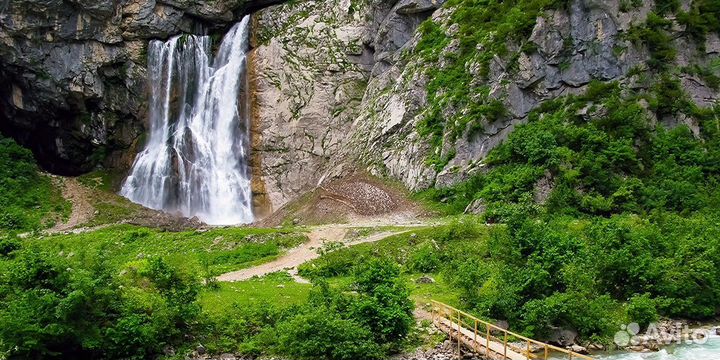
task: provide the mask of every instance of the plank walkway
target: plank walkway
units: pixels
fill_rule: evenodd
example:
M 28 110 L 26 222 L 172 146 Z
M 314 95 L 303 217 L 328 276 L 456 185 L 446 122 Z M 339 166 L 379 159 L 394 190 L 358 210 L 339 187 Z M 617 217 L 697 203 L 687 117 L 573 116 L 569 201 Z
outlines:
M 495 360 L 514 360 L 549 359 L 551 355 L 555 358 L 562 358 L 584 360 L 593 360 L 590 356 L 584 355 L 565 349 L 531 339 L 501 328 L 440 302 L 433 301 L 431 314 L 433 322 L 438 329 L 447 334 L 453 340 L 457 341 L 459 351 L 461 346 L 472 350 L 488 359 Z M 517 346 L 518 341 L 526 346 Z M 539 349 L 539 352 L 532 352 Z

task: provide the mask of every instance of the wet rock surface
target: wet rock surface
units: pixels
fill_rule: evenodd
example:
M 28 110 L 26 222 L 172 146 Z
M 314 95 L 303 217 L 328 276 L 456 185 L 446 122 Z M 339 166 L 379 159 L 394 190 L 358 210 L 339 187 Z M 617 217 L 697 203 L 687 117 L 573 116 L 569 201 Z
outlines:
M 229 0 L 217 1 L 181 0 L 151 1 L 143 0 L 99 1 L 77 0 L 59 1 L 19 0 L 0 3 L 0 131 L 32 149 L 43 167 L 52 172 L 64 175 L 74 175 L 88 171 L 98 164 L 114 168 L 128 168 L 143 139 L 147 101 L 146 78 L 147 47 L 150 40 L 163 39 L 182 33 L 221 33 L 247 11 L 279 2 L 271 0 Z

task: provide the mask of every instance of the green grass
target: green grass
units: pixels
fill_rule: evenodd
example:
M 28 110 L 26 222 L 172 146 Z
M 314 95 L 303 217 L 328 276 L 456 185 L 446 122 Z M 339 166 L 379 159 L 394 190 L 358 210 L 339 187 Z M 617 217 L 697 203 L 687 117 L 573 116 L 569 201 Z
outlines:
M 436 273 L 430 274 L 410 274 L 404 275 L 411 293 L 411 298 L 415 303 L 417 308 L 424 308 L 433 300 L 441 302 L 459 308 L 462 304 L 459 292 L 455 289 L 445 280 L 441 274 Z M 428 276 L 435 280 L 435 283 L 425 284 L 419 284 L 415 281 L 422 276 Z
M 456 217 L 447 224 L 415 229 L 411 231 L 389 237 L 377 242 L 361 244 L 341 249 L 323 256 L 300 266 L 300 275 L 313 279 L 324 278 L 336 287 L 350 290 L 351 276 L 357 265 L 375 258 L 392 258 L 403 266 L 403 278 L 409 288 L 411 296 L 417 307 L 423 308 L 432 300 L 440 301 L 458 307 L 462 305 L 461 293 L 449 283 L 441 272 L 440 262 L 450 261 L 455 255 L 459 258 L 483 249 L 489 235 L 490 227 L 478 227 L 478 232 L 470 235 L 457 230 L 457 224 L 464 221 L 476 222 L 477 218 L 472 216 Z M 422 276 L 430 276 L 436 282 L 428 284 L 419 284 L 415 281 Z M 437 246 L 434 251 L 426 252 L 427 246 Z
M 119 190 L 122 185 L 125 174 L 119 171 L 105 170 L 97 170 L 78 177 L 79 182 L 86 186 L 86 187 L 101 190 L 107 192 L 115 192 Z
M 432 243 L 439 243 L 450 241 L 455 236 L 452 225 L 439 225 L 431 227 L 420 228 L 386 238 L 377 242 L 361 244 L 341 249 L 299 266 L 300 275 L 310 278 L 346 276 L 351 274 L 356 264 L 365 262 L 372 258 L 381 257 L 394 258 L 399 264 L 410 264 L 419 261 L 416 257 L 420 256 L 416 252 L 419 247 Z M 462 241 L 452 242 L 457 251 L 471 250 L 487 237 L 487 228 L 483 227 L 479 236 L 469 241 Z M 464 220 L 477 221 L 477 217 L 465 216 Z M 456 217 L 451 223 L 462 221 L 460 217 Z M 412 264 L 408 266 L 415 268 Z
M 271 260 L 281 254 L 285 250 L 306 241 L 306 236 L 291 229 L 232 228 L 204 231 L 166 232 L 128 225 L 119 225 L 91 232 L 79 234 L 60 235 L 29 239 L 27 243 L 48 252 L 71 257 L 82 263 L 89 263 L 100 257 L 113 267 L 119 269 L 134 266 L 136 262 L 153 257 L 163 257 L 168 263 L 193 274 L 214 276 L 226 272 L 240 269 Z
M 56 222 L 68 217 L 70 210 L 70 204 L 62 198 L 60 189 L 56 187 L 51 178 L 40 173 L 32 154 L 29 150 L 17 145 L 12 139 L 3 138 L 0 134 L 0 231 L 23 231 L 44 229 L 53 226 Z
M 98 170 L 78 177 L 78 181 L 87 189 L 90 199 L 88 199 L 97 212 L 85 226 L 95 226 L 118 223 L 124 220 L 140 217 L 147 216 L 149 211 L 145 208 L 117 194 L 121 187 L 124 179 L 124 174 L 120 172 L 108 170 Z
M 211 316 L 220 316 L 230 311 L 235 305 L 245 307 L 260 303 L 266 302 L 282 308 L 294 305 L 299 305 L 305 302 L 312 286 L 308 284 L 301 284 L 296 282 L 286 273 L 275 273 L 262 278 L 255 278 L 247 281 L 226 283 L 219 283 L 219 289 L 205 288 L 200 296 L 200 303 L 205 311 Z
M 439 272 L 434 273 L 403 273 L 402 278 L 410 291 L 410 297 L 415 303 L 417 308 L 423 308 L 427 306 L 431 300 L 442 302 L 455 307 L 459 307 L 463 305 L 460 299 L 460 293 L 449 284 Z M 341 277 L 334 277 L 327 279 L 334 287 L 342 289 L 351 290 L 352 280 L 352 276 L 345 276 Z M 423 283 L 418 283 L 417 279 L 424 276 L 430 277 L 436 282 L 427 284 Z

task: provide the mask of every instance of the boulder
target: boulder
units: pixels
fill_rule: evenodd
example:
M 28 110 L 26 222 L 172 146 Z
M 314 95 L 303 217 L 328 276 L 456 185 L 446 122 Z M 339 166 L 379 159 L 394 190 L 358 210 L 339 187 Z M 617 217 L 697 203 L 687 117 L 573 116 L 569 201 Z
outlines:
M 576 331 L 566 328 L 552 327 L 550 330 L 549 341 L 552 343 L 558 344 L 562 346 L 570 347 L 574 345 L 578 335 Z
M 420 276 L 415 282 L 418 284 L 430 284 L 435 283 L 435 281 L 432 277 L 428 276 Z
M 487 209 L 487 205 L 483 199 L 476 199 L 469 204 L 464 211 L 465 214 L 472 214 L 479 215 L 484 214 Z
M 569 349 L 570 350 L 576 353 L 581 354 L 588 354 L 588 350 L 584 347 L 577 344 L 574 344 L 570 346 Z
M 439 8 L 446 0 L 400 0 L 396 8 L 396 12 L 399 14 L 404 14 L 404 15 L 421 13 L 435 10 Z

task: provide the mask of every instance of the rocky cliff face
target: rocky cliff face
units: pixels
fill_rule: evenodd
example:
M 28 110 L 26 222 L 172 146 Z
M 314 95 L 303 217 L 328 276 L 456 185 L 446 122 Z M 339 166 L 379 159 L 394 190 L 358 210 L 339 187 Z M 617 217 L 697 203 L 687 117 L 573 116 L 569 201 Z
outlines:
M 210 2 L 191 0 L 150 1 L 146 0 L 15 0 L 0 2 L 0 130 L 32 148 L 43 165 L 51 171 L 63 174 L 75 174 L 90 170 L 101 161 L 112 167 L 127 167 L 134 156 L 134 147 L 143 133 L 145 116 L 147 43 L 152 39 L 164 39 L 182 32 L 221 32 L 246 11 L 279 2 L 275 0 L 235 0 Z
M 679 89 L 703 109 L 718 102 L 720 42 L 712 21 L 702 20 L 701 15 L 712 13 L 711 0 L 684 0 L 677 9 L 660 9 L 652 1 L 595 0 L 503 2 L 482 8 L 468 0 L 345 0 L 329 1 L 233 0 L 208 2 L 193 0 L 146 1 L 20 0 L 0 4 L 0 129 L 33 148 L 48 169 L 61 173 L 76 173 L 89 170 L 100 160 L 113 167 L 128 166 L 143 133 L 147 42 L 183 32 L 207 31 L 219 34 L 248 10 L 256 11 L 251 59 L 253 98 L 253 184 L 257 208 L 267 213 L 349 169 L 366 169 L 375 174 L 399 179 L 411 189 L 450 186 L 483 169 L 485 156 L 544 102 L 567 95 L 584 93 L 592 81 L 618 82 L 629 96 L 637 96 L 662 126 L 673 126 L 682 123 L 698 128 L 691 113 L 659 110 L 656 79 L 664 74 L 679 82 Z M 598 109 L 588 106 L 588 116 Z
M 636 32 L 647 27 L 648 17 L 655 5 L 648 0 L 633 8 L 620 1 L 577 0 L 568 2 L 566 7 L 539 12 L 528 32 L 509 37 L 501 43 L 503 51 L 494 50 L 491 41 L 474 44 L 477 48 L 463 51 L 462 19 L 458 14 L 463 8 L 448 6 L 433 14 L 433 30 L 447 37 L 438 48 L 427 50 L 420 43 L 432 35 L 417 33 L 407 46 L 409 54 L 383 74 L 372 78 L 358 118 L 355 122 L 354 146 L 364 151 L 362 157 L 373 171 L 401 179 L 412 189 L 449 186 L 482 169 L 485 156 L 511 132 L 515 125 L 526 122 L 529 113 L 548 100 L 567 95 L 585 93 L 591 81 L 616 81 L 631 94 L 649 93 L 653 83 L 648 77 L 657 76 L 653 44 L 632 37 Z M 665 15 L 668 22 L 667 38 L 672 48 L 679 49 L 675 58 L 663 59 L 663 66 L 676 75 L 685 91 L 699 107 L 710 107 L 720 96 L 717 86 L 687 69 L 696 68 L 707 69 L 717 63 L 719 52 L 717 33 L 709 33 L 703 41 L 695 38 L 671 15 Z M 452 76 L 459 67 L 465 74 L 457 77 L 467 95 L 465 100 L 451 93 L 452 87 L 437 78 Z M 679 113 L 659 115 L 668 127 L 684 122 L 692 128 L 697 126 L 691 117 Z M 431 118 L 441 127 L 439 131 L 426 131 Z M 690 12 L 691 1 L 682 6 Z M 429 94 L 428 85 L 437 92 Z M 496 104 L 500 111 L 491 111 Z
M 511 9 L 498 8 L 497 13 L 489 13 L 468 1 L 397 1 L 345 1 L 331 2 L 302 2 L 267 9 L 258 15 L 258 46 L 255 55 L 257 85 L 256 113 L 262 140 L 255 145 L 263 166 L 257 173 L 264 179 L 270 202 L 275 207 L 338 171 L 337 164 L 355 163 L 376 174 L 399 179 L 412 189 L 450 186 L 483 169 L 483 160 L 517 125 L 528 121 L 528 114 L 546 101 L 568 95 L 585 93 L 591 81 L 617 82 L 633 96 L 652 97 L 653 78 L 665 73 L 678 80 L 684 92 L 702 109 L 716 103 L 720 97 L 716 83 L 720 45 L 715 31 L 698 37 L 689 20 L 679 21 L 677 14 L 707 13 L 702 1 L 684 1 L 678 9 L 663 12 L 652 2 L 578 0 L 561 2 L 538 9 L 533 1 L 520 2 Z M 672 126 L 682 123 L 698 128 L 691 114 L 662 112 L 645 103 L 661 125 Z M 657 33 L 677 55 L 663 56 Z M 431 21 L 418 28 L 422 21 L 431 17 Z
M 313 189 L 324 181 L 353 167 L 355 151 L 347 146 L 355 128 L 354 124 L 362 112 L 369 81 L 391 69 L 419 25 L 441 6 L 442 1 L 420 0 L 371 1 L 341 0 L 320 2 L 294 2 L 265 9 L 255 16 L 253 64 L 255 142 L 253 149 L 256 199 L 261 200 L 268 211 L 277 209 L 302 193 Z

